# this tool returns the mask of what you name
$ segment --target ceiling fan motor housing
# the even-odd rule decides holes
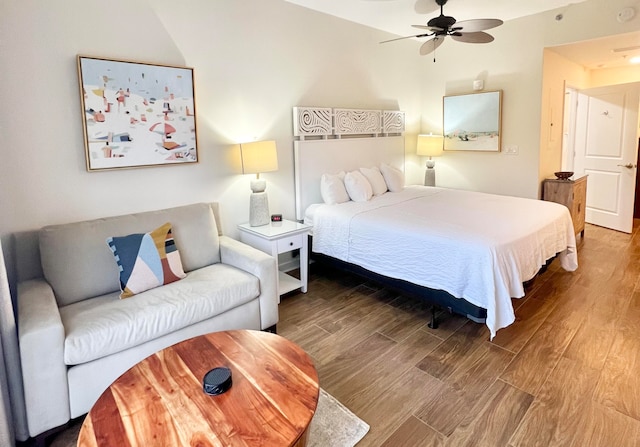
[[[429,20],[427,24],[430,28],[431,27],[439,28],[446,31],[453,25],[456,23],[456,19],[450,16],[440,15]]]

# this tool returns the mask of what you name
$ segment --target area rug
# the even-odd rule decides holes
[[[309,447],[353,447],[363,438],[368,431],[370,427],[331,395],[321,388],[317,409],[310,426],[310,430],[307,445]]]
[[[336,399],[321,388],[316,412],[311,423],[307,447],[354,447],[365,435],[370,427]],[[49,446],[51,447],[76,447],[76,442],[82,422],[77,422],[58,435]]]

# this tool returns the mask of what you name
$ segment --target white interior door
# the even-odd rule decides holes
[[[632,232],[636,174],[637,172],[638,116],[640,105],[640,83],[634,83],[583,90],[578,93],[576,121],[574,172],[578,175],[587,175],[586,222],[628,233]]]

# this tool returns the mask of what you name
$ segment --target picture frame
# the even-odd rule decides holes
[[[164,166],[198,162],[194,81],[192,68],[108,59],[78,55],[77,61],[87,171],[95,171],[156,166]]]
[[[443,97],[443,119],[444,151],[480,151],[499,152],[501,148],[501,126],[502,90],[446,96]]]

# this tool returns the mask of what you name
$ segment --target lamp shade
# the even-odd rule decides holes
[[[256,174],[278,170],[278,165],[276,143],[272,140],[255,142],[241,143],[242,174]]]
[[[417,144],[417,154],[423,156],[430,156],[430,157],[442,155],[443,149],[443,136],[439,135],[434,135],[431,134],[427,135],[418,135]]]

